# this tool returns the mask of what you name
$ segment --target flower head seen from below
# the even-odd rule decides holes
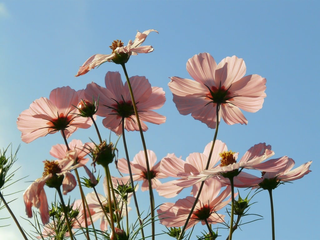
[[[265,92],[266,86],[266,79],[256,74],[245,76],[246,68],[245,64],[243,60],[235,56],[225,58],[218,65],[210,54],[206,53],[201,53],[190,58],[187,63],[187,70],[191,76],[195,81],[178,77],[171,77],[171,81],[168,85],[173,94],[173,99],[180,114],[185,115],[191,114],[193,118],[197,119],[206,124],[210,128],[215,128],[217,119],[216,112],[218,106],[219,112],[219,120],[221,116],[225,122],[230,125],[238,123],[243,124],[247,124],[247,120],[239,108],[249,112],[256,112],[261,109],[266,96]]]
[[[103,125],[114,132],[118,135],[122,135],[122,121],[124,121],[124,128],[128,131],[138,131],[139,129],[133,107],[129,90],[127,83],[123,84],[119,72],[107,72],[105,79],[106,88],[102,87],[95,83],[88,84],[85,90],[85,95],[87,99],[93,99],[91,98],[99,99],[99,105],[97,115],[104,117],[103,121]],[[143,131],[147,131],[148,127],[144,122],[150,122],[156,124],[163,124],[167,118],[153,111],[153,110],[161,108],[166,100],[165,93],[162,88],[156,87],[152,87],[147,79],[141,76],[130,77],[130,80],[135,98],[137,108]]]
[[[219,153],[221,163],[208,170],[204,170],[196,176],[189,176],[190,181],[185,183],[187,187],[196,182],[203,181],[207,179],[212,178],[218,177],[220,182],[227,185],[230,185],[230,180],[232,177],[234,186],[241,188],[246,187],[250,187],[259,182],[260,178],[248,173],[243,171],[245,169],[254,169],[259,170],[272,169],[267,165],[261,162],[274,155],[274,153],[271,149],[271,146],[264,143],[259,143],[250,148],[242,157],[239,161],[237,161],[238,153],[225,149]],[[281,167],[280,165],[273,168],[272,171],[275,171]],[[195,179],[195,182],[191,181]],[[183,185],[184,183],[178,184]]]
[[[75,177],[69,172],[72,170],[80,166],[79,164],[73,166],[74,160],[71,154],[65,158],[61,160],[47,161],[49,160],[44,161],[44,169],[43,176],[35,180],[26,190],[23,195],[23,198],[25,203],[27,216],[30,218],[32,217],[32,206],[33,206],[39,209],[42,222],[45,224],[49,222],[49,212],[47,199],[46,194],[44,190],[44,184],[52,188],[58,188],[62,185],[63,190],[63,194],[66,194],[74,189],[77,183]]]
[[[254,188],[261,188],[267,190],[272,190],[276,188],[282,183],[291,181],[299,179],[311,172],[309,169],[312,162],[313,161],[310,161],[294,169],[291,169],[294,167],[295,163],[294,159],[289,158],[286,156],[276,159],[268,160],[270,161],[265,162],[265,165],[269,165],[271,169],[276,168],[274,167],[278,165],[281,167],[274,171],[267,170],[263,171],[262,172],[262,177],[259,183],[254,186]]]
[[[207,223],[212,224],[220,223],[224,221],[224,215],[218,214],[217,212],[228,204],[232,199],[225,200],[231,193],[231,189],[229,186],[220,193],[222,185],[216,178],[212,178],[205,182],[203,189],[200,195],[197,203],[186,228],[190,228],[200,222],[204,225]],[[189,196],[185,198],[178,200],[175,204],[171,203],[166,203],[162,204],[157,212],[161,223],[167,227],[179,227],[184,225],[187,218],[196,199],[197,198]]]
[[[68,137],[79,128],[89,128],[92,123],[91,119],[79,116],[79,112],[76,107],[80,100],[78,93],[69,87],[64,87],[60,88],[57,88],[51,91],[49,99],[43,97],[34,101],[27,110],[23,111],[19,116],[17,122],[18,129],[22,132],[22,141],[29,143],[36,139],[47,135],[48,134],[52,134],[58,131],[63,131],[67,139]]]
[[[134,41],[131,40],[130,39],[126,47],[121,40],[115,40],[110,47],[113,53],[107,55],[101,54],[96,54],[87,59],[85,63],[81,66],[76,76],[84,75],[85,74],[92,69],[106,62],[110,62],[112,61],[117,64],[122,64],[126,63],[129,59],[131,55],[136,55],[139,53],[149,53],[154,50],[152,46],[140,46],[146,39],[148,35],[152,32],[159,32],[153,29],[150,29],[143,32],[142,33],[138,31]]]
[[[167,177],[167,175],[163,174],[160,170],[160,162],[156,164],[157,158],[154,152],[150,150],[147,150],[149,164],[150,168],[150,172],[148,173],[146,165],[146,163],[144,151],[140,151],[134,158],[132,162],[130,162],[133,176],[133,181],[143,181],[141,188],[142,192],[148,190],[148,185],[149,187],[148,181],[149,177],[151,180],[152,188],[156,188],[162,184],[159,180],[159,179]],[[118,168],[120,172],[127,174],[129,173],[127,161],[123,158],[118,160]],[[124,176],[126,177],[121,178],[122,182],[126,183],[130,180],[129,176]]]

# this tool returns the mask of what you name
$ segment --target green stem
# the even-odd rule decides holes
[[[85,224],[86,232],[87,236],[85,237],[89,240],[90,240],[90,238],[89,234],[87,218],[85,206],[86,206],[85,203],[86,201],[84,193],[82,188],[81,183],[77,169],[75,169],[76,176],[80,192],[83,207],[84,215]],[[63,130],[61,130],[61,133],[63,138],[68,151],[70,151],[70,147],[69,147],[65,134]],[[88,211],[89,213],[90,215],[90,211]],[[76,160],[75,163],[73,164],[76,164]]]
[[[213,151],[217,137],[219,128],[219,113],[220,107],[221,106],[217,105],[216,110],[216,120],[217,118],[216,124],[216,128],[213,140],[209,154],[206,166],[206,170],[208,170],[210,163]],[[202,181],[194,203],[187,218],[182,230],[178,239],[178,240],[182,240],[182,237],[186,229],[188,223],[190,219],[195,207],[197,203],[203,188],[204,184],[205,181]]]
[[[94,186],[93,188],[94,192],[99,203],[103,212],[104,212],[106,219],[108,222],[109,226],[111,226],[110,220],[107,212],[106,211],[106,210],[100,199],[96,190]]]
[[[98,128],[96,123],[93,117],[91,117],[91,121],[92,120],[97,133],[100,143],[102,143],[102,139]]]
[[[147,151],[146,143],[144,137],[143,131],[141,125],[140,119],[139,117],[137,108],[133,92],[129,78],[129,77],[126,70],[125,64],[121,64],[125,74],[129,90],[132,102],[132,103],[136,118],[139,129],[141,139],[144,151],[145,158],[146,160],[147,176],[150,176],[150,169]],[[149,192],[150,202],[151,220],[152,236],[152,240],[155,240],[155,207],[154,198],[151,179],[152,178],[148,177]]]
[[[21,226],[15,216],[11,209],[5,200],[1,192],[0,193],[0,197],[5,206],[13,219],[15,223],[19,229],[19,230],[21,233],[23,237],[23,238],[27,240],[28,239],[25,234]]]
[[[142,239],[144,239],[143,221],[142,222],[141,216],[137,199],[135,191],[135,188],[132,173],[131,167],[128,150],[126,142],[126,138],[124,128],[124,119],[122,119],[122,130],[123,142],[126,156],[129,173],[130,179],[130,183],[133,190],[133,195],[135,206],[137,213],[137,214],[139,221],[141,232]]]
[[[240,221],[240,220],[242,216],[243,215],[238,215],[237,218],[235,225],[232,227],[232,233],[238,228]],[[228,240],[230,235],[229,235],[226,240]]]
[[[234,196],[234,186],[233,177],[230,177],[229,180],[230,180],[232,200],[231,207],[231,217],[230,221],[229,234],[229,240],[232,240],[233,229],[234,215],[234,201],[235,203]]]
[[[110,188],[113,200],[112,202],[113,202],[114,207],[115,211],[114,212],[116,217],[117,223],[118,228],[120,228],[120,218],[121,214],[119,217],[119,212],[117,210],[119,209],[117,200],[115,196],[115,192],[113,187],[113,183],[112,181],[109,167],[107,167],[106,172],[108,175],[107,174],[107,179],[109,182],[111,189]]]
[[[114,217],[114,213],[112,209],[112,199],[110,191],[109,181],[108,178],[106,182],[107,190],[108,206],[109,208],[111,228],[113,234],[115,234],[114,222],[113,215]],[[110,177],[106,168],[104,168],[105,170],[106,177]]]
[[[273,198],[272,193],[272,189],[268,189],[270,200],[271,213],[272,229],[272,240],[275,240],[275,222],[274,213]]]
[[[205,222],[210,234],[210,235],[212,238],[212,240],[214,236],[214,232],[213,232],[211,227],[208,222],[206,218],[205,221]]]
[[[68,231],[70,236],[70,239],[74,239],[74,238],[70,222],[68,216],[68,214],[65,203],[64,202],[60,187],[57,187],[56,189],[60,198],[63,210],[65,215],[65,219],[67,224]]]
[[[87,236],[85,237],[89,240],[90,240],[89,232],[88,227],[87,217],[86,208],[86,199],[82,188],[80,179],[79,174],[77,169],[73,170],[75,171],[76,176],[80,192],[80,193],[83,207],[85,223],[86,233]],[[88,211],[89,215],[91,215],[90,212],[89,208]]]

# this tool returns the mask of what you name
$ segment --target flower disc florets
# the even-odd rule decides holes
[[[131,55],[130,53],[122,52],[118,52],[117,49],[119,48],[123,48],[124,45],[122,41],[120,40],[116,40],[114,41],[113,41],[111,46],[110,47],[112,51],[115,55],[111,60],[113,62],[117,64],[125,64],[129,59]]]
[[[59,176],[56,174],[61,173],[61,169],[57,161],[52,161],[46,160],[44,163],[45,166],[44,167],[43,177],[45,177],[51,174],[52,176],[51,178],[47,179],[46,184],[48,187],[52,188],[56,188],[61,187],[64,176],[62,175]]]

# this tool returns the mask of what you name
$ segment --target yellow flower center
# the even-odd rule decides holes
[[[61,168],[60,168],[58,163],[56,161],[52,161],[46,160],[44,163],[45,166],[44,167],[43,177],[44,177],[50,174],[54,174],[54,175],[61,172]]]
[[[221,167],[230,165],[234,163],[236,163],[235,157],[234,156],[235,152],[233,152],[230,150],[227,152],[223,152],[219,154],[221,158],[221,163],[220,165]]]
[[[112,45],[110,47],[113,53],[114,51],[115,53],[115,50],[119,47],[123,47],[124,45],[122,41],[120,40],[114,40],[112,43]]]

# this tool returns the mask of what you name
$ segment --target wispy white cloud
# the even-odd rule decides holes
[[[6,7],[5,4],[0,2],[0,18],[8,18],[10,16],[9,12]]]

